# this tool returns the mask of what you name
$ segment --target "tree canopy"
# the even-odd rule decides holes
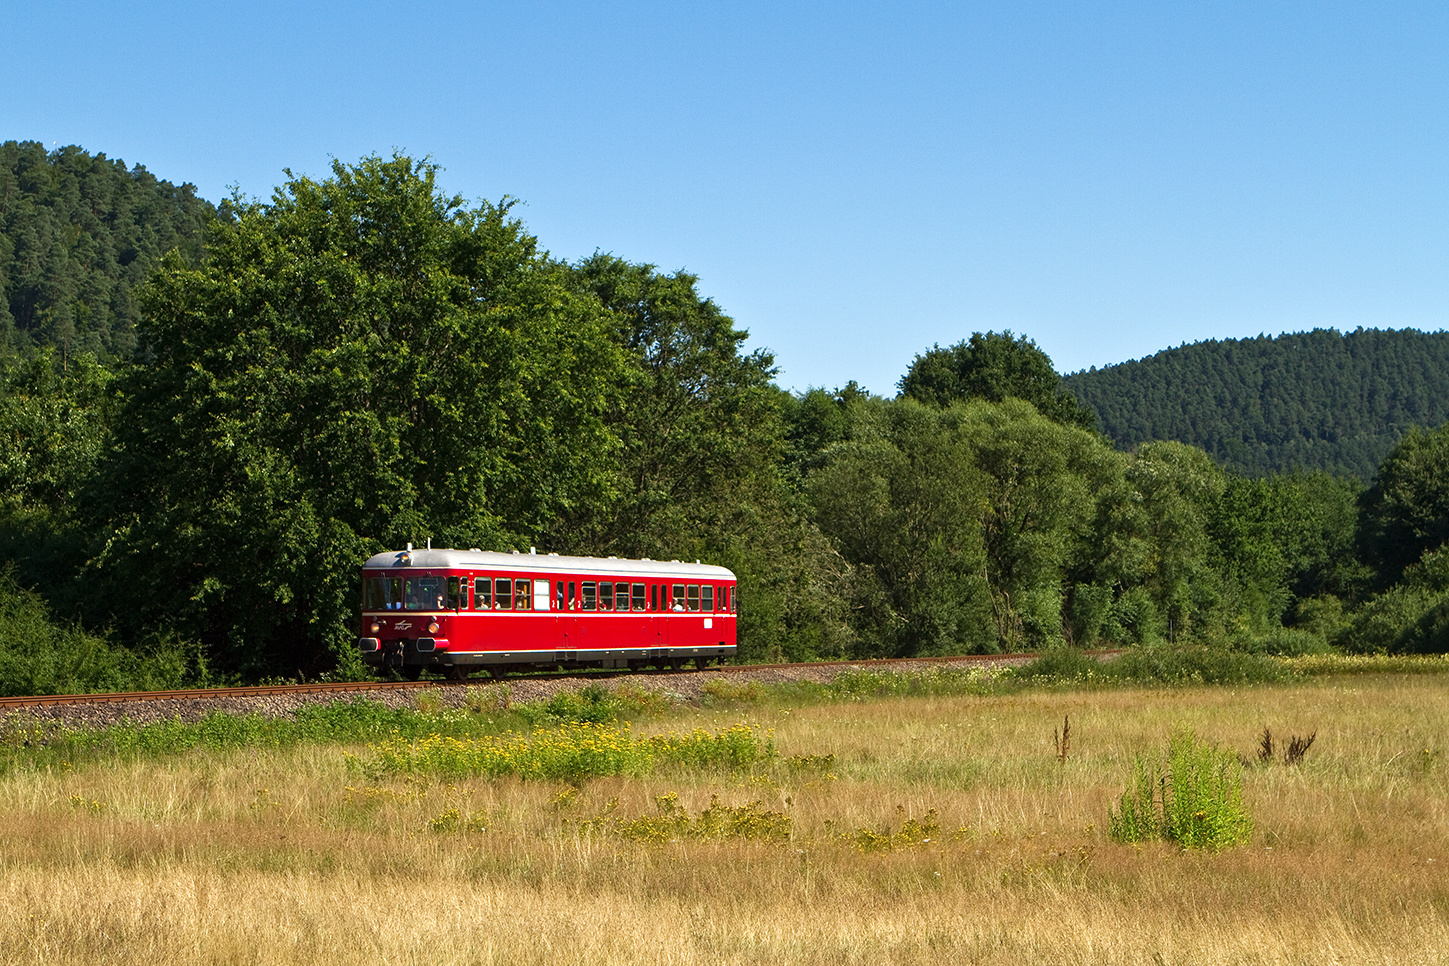
[[[936,346],[924,354],[916,357],[899,384],[901,396],[937,406],[976,398],[996,403],[1014,397],[1029,402],[1050,419],[1063,424],[1089,429],[1096,427],[1094,414],[1063,389],[1062,380],[1046,354],[1029,338],[1008,332],[975,333],[969,338],[946,349]]]
[[[614,497],[610,458],[617,444],[604,421],[629,373],[598,301],[576,295],[503,202],[470,207],[437,191],[434,165],[395,155],[335,165],[326,181],[292,178],[267,203],[235,200],[236,222],[217,226],[199,268],[171,256],[145,289],[144,339],[153,361],[128,377],[113,455],[90,500],[93,532],[107,535],[91,563],[116,602],[142,617],[168,616],[206,644],[218,662],[238,668],[320,668],[351,655],[356,565],[371,552],[413,540],[496,548],[524,544],[559,514]]]

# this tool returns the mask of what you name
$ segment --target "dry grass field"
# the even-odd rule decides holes
[[[778,758],[740,770],[674,765],[642,776],[564,783],[368,772],[372,748],[321,743],[155,755],[11,769],[0,785],[0,963],[779,964],[1212,964],[1449,963],[1449,676],[1377,674],[1237,689],[1112,690],[811,703],[721,701],[633,724],[635,732],[748,725],[772,731]],[[1302,763],[1245,766],[1242,795],[1255,823],[1249,844],[1214,853],[1114,843],[1107,835],[1109,810],[1129,783],[1134,755],[1159,749],[1181,727],[1252,758],[1265,725],[1280,739],[1317,733]],[[1069,715],[1071,743],[1061,759],[1053,737]]]

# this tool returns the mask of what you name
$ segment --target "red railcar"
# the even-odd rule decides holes
[[[691,563],[442,549],[409,549],[373,555],[362,567],[362,613],[359,646],[364,661],[374,667],[391,667],[414,679],[426,668],[459,679],[478,669],[500,675],[507,668],[680,666],[688,659],[700,665],[736,654],[737,579],[727,568]]]

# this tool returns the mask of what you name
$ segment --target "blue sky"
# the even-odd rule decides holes
[[[322,177],[331,163],[399,149],[442,165],[441,186],[471,199],[517,197],[525,224],[554,255],[574,260],[598,250],[699,275],[701,288],[751,333],[749,347],[773,350],[784,387],[839,386],[852,379],[888,395],[916,353],[994,328],[1029,335],[1064,372],[1125,361],[1186,342],[1328,327],[1449,327],[1449,5],[1422,3],[688,3],[241,2],[227,5],[7,0],[0,23],[0,138],[77,145],[134,163],[219,201],[232,188],[264,197],[292,171]]]

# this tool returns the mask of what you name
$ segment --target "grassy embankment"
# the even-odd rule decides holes
[[[862,677],[825,690],[717,686],[706,706],[673,708],[643,694],[605,701],[560,700],[551,713],[496,708],[496,691],[481,687],[471,710],[399,713],[361,706],[316,713],[293,725],[220,718],[201,727],[138,728],[26,746],[17,734],[3,750],[0,814],[0,962],[223,963],[1448,963],[1449,955],[1449,675],[1358,671],[1272,684],[1176,688],[1006,687],[957,674],[886,689]],[[1131,780],[1134,761],[1184,728],[1245,756],[1241,792],[1254,824],[1248,844],[1215,852],[1112,842],[1107,816]],[[1292,735],[1317,737],[1299,765],[1255,762],[1264,726],[1285,746]],[[1056,740],[1068,716],[1071,736],[1063,757]]]

